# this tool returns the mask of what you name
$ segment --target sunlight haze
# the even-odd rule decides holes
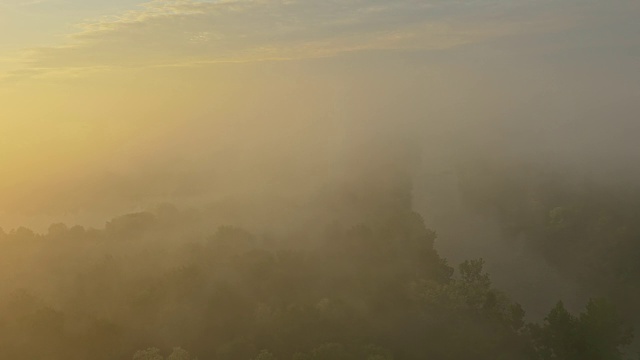
[[[633,340],[632,327],[640,325],[640,246],[640,0],[0,0],[0,347],[0,358],[26,359],[181,360],[416,360],[420,359],[629,360],[640,354],[640,340]]]

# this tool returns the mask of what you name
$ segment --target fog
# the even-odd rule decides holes
[[[532,287],[541,286],[554,271],[547,269],[500,234],[500,219],[469,207],[459,189],[459,172],[472,165],[479,187],[490,187],[491,176],[508,177],[524,171],[554,172],[556,177],[587,179],[612,186],[634,182],[637,150],[636,134],[638,107],[630,82],[639,75],[588,63],[566,64],[540,60],[536,68],[527,68],[515,52],[494,59],[473,48],[453,51],[453,64],[434,54],[393,55],[377,53],[354,54],[336,59],[309,60],[293,63],[233,64],[214,71],[174,70],[144,74],[156,77],[160,95],[154,95],[150,102],[182,101],[181,93],[198,94],[196,99],[188,99],[184,115],[175,110],[166,115],[158,111],[136,115],[148,122],[122,143],[107,149],[100,158],[75,173],[33,178],[10,195],[4,206],[3,228],[10,229],[25,225],[43,232],[55,221],[101,228],[107,219],[126,213],[149,210],[164,202],[187,208],[221,207],[226,222],[260,231],[308,226],[307,222],[321,224],[360,211],[340,196],[388,197],[395,186],[410,186],[413,206],[439,235],[437,247],[445,257],[456,260],[483,257],[495,268],[498,283],[518,289],[521,281],[533,281]],[[143,95],[125,70],[117,76],[132,97]],[[572,295],[571,287],[553,285],[548,291],[557,291],[550,299]],[[79,82],[77,92],[92,91],[93,84]],[[221,73],[225,84],[224,91],[217,87]],[[504,271],[517,278],[502,278],[498,274]],[[116,114],[134,108],[131,104]],[[497,195],[502,189],[490,189]]]
[[[628,328],[640,324],[637,258],[640,146],[636,136],[640,131],[640,62],[632,2],[617,2],[609,8],[594,3],[578,12],[585,18],[551,17],[536,13],[537,24],[548,29],[530,30],[520,23],[518,6],[504,23],[483,12],[482,23],[502,26],[467,32],[450,20],[460,39],[430,48],[373,45],[344,50],[321,48],[309,56],[279,37],[275,50],[283,56],[231,58],[254,49],[240,41],[227,49],[229,58],[186,65],[169,62],[140,66],[147,59],[89,26],[75,46],[39,48],[28,62],[34,68],[10,72],[0,84],[7,106],[0,112],[9,136],[2,140],[4,179],[0,181],[0,246],[4,246],[0,276],[0,332],[15,333],[2,343],[7,356],[36,359],[81,358],[95,354],[104,359],[158,359],[160,352],[172,359],[191,359],[179,346],[204,359],[416,359],[428,356],[439,359],[494,358],[498,355],[526,359],[631,358],[635,349]],[[578,329],[567,344],[548,343],[560,318]],[[173,57],[151,40],[147,49],[158,61]],[[121,21],[112,22],[113,39],[121,39]],[[164,26],[164,12],[152,26]],[[597,351],[579,344],[597,343]]]

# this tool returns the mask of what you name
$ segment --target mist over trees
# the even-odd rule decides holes
[[[14,359],[132,359],[136,360],[249,359],[331,360],[336,359],[396,360],[407,359],[626,359],[624,351],[634,336],[625,307],[616,297],[591,299],[581,313],[571,314],[560,301],[544,319],[527,320],[526,310],[493,284],[482,259],[471,259],[453,267],[434,248],[436,233],[425,226],[422,217],[412,209],[410,192],[406,183],[379,187],[384,193],[368,194],[365,186],[348,192],[352,196],[351,212],[360,212],[360,217],[321,218],[305,232],[258,233],[217,222],[215,209],[181,210],[166,204],[151,212],[134,213],[111,219],[102,230],[54,224],[42,235],[21,227],[0,235],[0,358]],[[570,216],[563,210],[551,210],[551,232],[571,229]]]
[[[0,0],[0,360],[640,360],[640,149],[640,1],[350,0]]]
[[[640,316],[636,305],[640,297],[637,282],[640,271],[638,265],[640,226],[640,189],[629,173],[611,172],[604,178],[596,178],[593,174],[571,173],[565,170],[537,165],[520,165],[517,171],[505,171],[505,164],[495,164],[491,167],[468,167],[460,178],[460,187],[465,202],[477,211],[497,219],[506,241],[521,241],[529,253],[535,254],[573,283],[582,294],[610,298],[630,322],[638,323]]]

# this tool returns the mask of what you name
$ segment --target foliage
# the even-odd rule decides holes
[[[147,349],[138,351],[134,354],[133,359],[134,360],[164,360],[164,358],[161,354],[160,349],[154,348],[149,348]]]
[[[314,239],[297,238],[291,243],[262,238],[238,227],[224,227],[211,231],[182,232],[195,222],[187,216],[174,211],[161,221],[152,214],[121,217],[109,223],[105,231],[55,225],[44,236],[25,230],[7,232],[0,243],[0,271],[8,287],[10,274],[31,288],[7,294],[0,292],[0,359],[76,359],[193,360],[192,353],[201,359],[308,360],[438,360],[620,359],[622,349],[632,337],[610,303],[594,299],[580,316],[570,315],[562,305],[555,307],[542,325],[526,325],[523,308],[494,287],[481,259],[462,262],[456,272],[433,248],[435,233],[426,228],[420,216],[411,211],[395,212],[352,226],[332,226]],[[38,296],[51,287],[65,291]],[[171,347],[181,343],[187,350]]]
[[[565,308],[561,301],[551,311],[545,319],[542,325],[530,325],[533,341],[540,359],[562,359],[571,360],[575,359],[596,360],[602,359],[611,360],[623,359],[623,355],[620,351],[622,347],[630,344],[632,337],[632,330],[623,323],[612,304],[604,299],[591,299],[588,304],[585,312],[576,317],[570,314]]]

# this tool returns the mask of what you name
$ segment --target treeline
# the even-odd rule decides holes
[[[611,173],[606,179],[595,180],[588,174],[569,174],[562,170],[533,165],[508,166],[500,163],[462,166],[459,171],[461,188],[465,200],[486,214],[494,214],[499,220],[507,238],[524,240],[528,251],[541,255],[544,260],[577,285],[583,292],[610,299],[630,322],[640,325],[640,310],[637,305],[640,301],[640,206],[640,188],[635,181],[625,181],[617,175]]]
[[[158,212],[133,214],[112,220],[101,230],[53,225],[47,234],[38,234],[23,228],[0,235],[0,359],[50,359],[219,360],[256,359],[316,360],[521,359],[607,360],[624,359],[623,348],[631,342],[633,332],[618,315],[614,305],[605,300],[591,300],[582,314],[571,315],[560,302],[539,325],[526,322],[524,309],[493,286],[481,260],[465,261],[455,270],[434,250],[435,233],[425,227],[421,217],[408,209],[352,225],[334,223],[309,238],[281,238],[253,234],[238,227],[222,226],[209,233],[213,222],[205,214],[165,208]]]

